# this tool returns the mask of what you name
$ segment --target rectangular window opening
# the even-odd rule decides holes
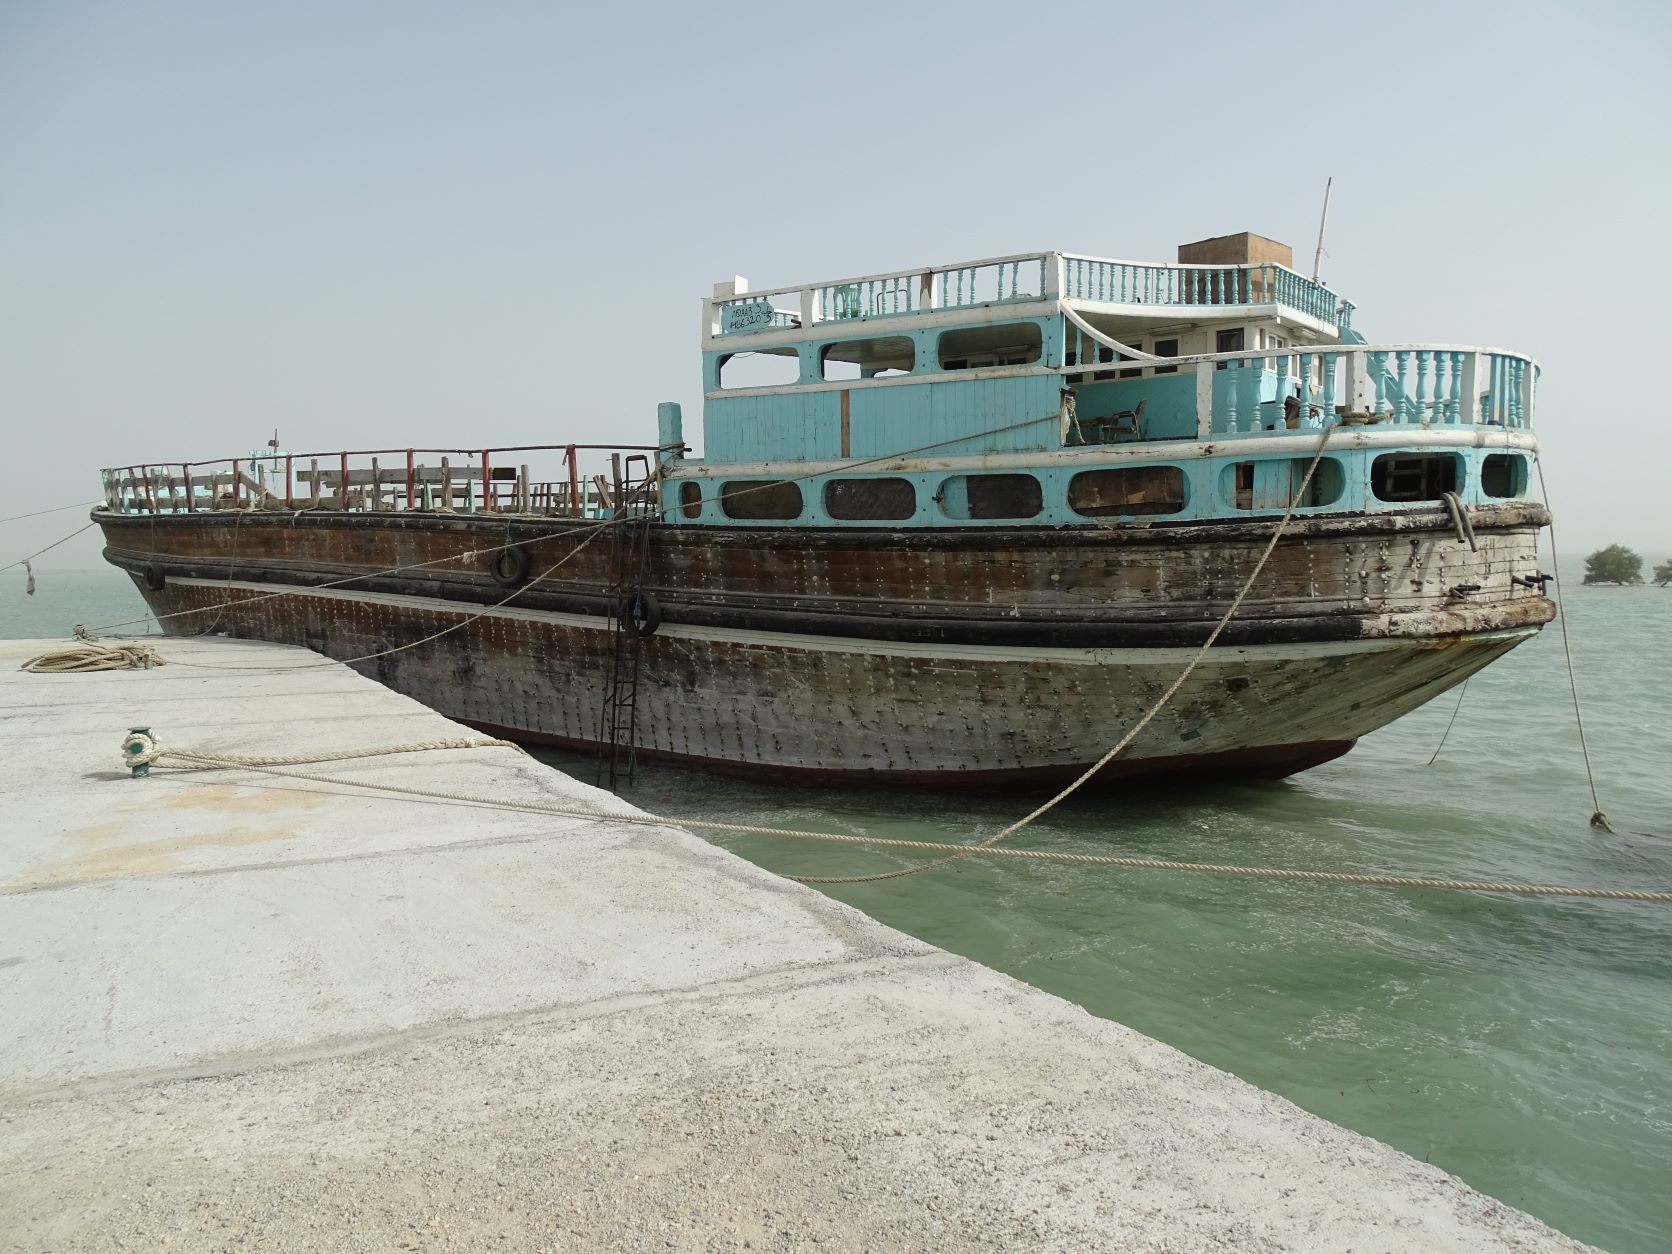
[[[1075,512],[1088,517],[1152,515],[1181,512],[1185,504],[1185,479],[1180,467],[1160,465],[1126,467],[1086,471],[1073,476],[1068,487],[1068,504]]]
[[[794,385],[800,382],[801,364],[799,353],[794,347],[769,350],[757,350],[728,354],[720,359],[718,371],[720,388],[725,389]]]
[[[825,510],[832,518],[845,521],[899,521],[911,518],[916,513],[916,489],[911,480],[897,477],[830,480],[825,484],[823,497]]]
[[[1216,334],[1215,353],[1225,353],[1241,351],[1245,348],[1245,328],[1239,327],[1219,330]],[[1216,362],[1216,369],[1221,370],[1226,369],[1232,362]],[[1242,366],[1247,363],[1238,361],[1235,365]]]
[[[842,381],[907,375],[914,369],[916,357],[916,346],[912,339],[903,335],[845,341],[825,345],[820,352],[821,376],[828,381]]]
[[[993,473],[955,476],[943,481],[935,498],[946,516],[955,519],[984,520],[1016,520],[1037,517],[1043,510],[1042,485],[1034,475],[1022,473]]]
[[[800,517],[803,507],[803,498],[800,486],[794,481],[730,481],[722,484],[718,500],[726,518],[741,520],[787,521]]]
[[[1371,473],[1371,489],[1374,496],[1381,501],[1396,502],[1439,500],[1445,493],[1458,491],[1458,458],[1452,454],[1385,454],[1374,458]]]
[[[938,359],[943,370],[957,370],[1033,364],[1039,360],[1043,350],[1043,333],[1038,323],[1016,323],[963,328],[942,333],[938,342]]]

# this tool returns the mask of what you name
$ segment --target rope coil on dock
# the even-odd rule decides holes
[[[60,674],[129,669],[148,669],[169,664],[152,646],[137,644],[107,646],[86,642],[49,651],[22,662],[20,669],[35,673]]]

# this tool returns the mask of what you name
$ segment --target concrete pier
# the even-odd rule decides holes
[[[117,750],[129,725],[150,725],[165,744],[235,754],[294,754],[471,735],[423,706],[303,650],[203,638],[163,641],[164,669],[58,676],[18,671],[43,642],[0,642],[0,1250],[189,1250],[1460,1250],[1585,1248],[1445,1174],[1048,994],[912,939],[675,829],[600,823],[339,789],[256,774],[159,771],[128,779]],[[606,796],[509,748],[427,752],[311,767],[337,775],[507,798],[600,802]]]

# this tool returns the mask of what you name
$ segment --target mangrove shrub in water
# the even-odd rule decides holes
[[[1583,582],[1587,584],[1637,584],[1643,582],[1641,571],[1642,558],[1632,550],[1622,545],[1614,544],[1594,552],[1586,558],[1586,571]]]
[[[1653,574],[1653,580],[1657,586],[1665,587],[1672,582],[1672,559],[1655,566]]]

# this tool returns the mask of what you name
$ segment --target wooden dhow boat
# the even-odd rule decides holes
[[[1538,446],[1530,429],[1537,365],[1517,352],[1468,346],[1367,343],[1352,327],[1353,305],[1293,270],[1288,248],[1247,233],[1182,246],[1177,264],[1133,263],[1049,251],[755,292],[740,278],[718,286],[704,307],[702,456],[690,456],[678,404],[662,404],[654,445],[261,453],[214,463],[147,464],[105,470],[101,524],[108,561],[129,572],[167,633],[213,631],[308,646],[485,732],[602,753],[614,776],[641,756],[784,779],[931,786],[1050,786],[1076,777],[1145,714],[1208,638],[1279,529],[1271,556],[1189,680],[1093,785],[1141,775],[1283,776],[1325,761],[1499,657],[1554,617],[1536,552],[1547,510],[1527,494]]]

